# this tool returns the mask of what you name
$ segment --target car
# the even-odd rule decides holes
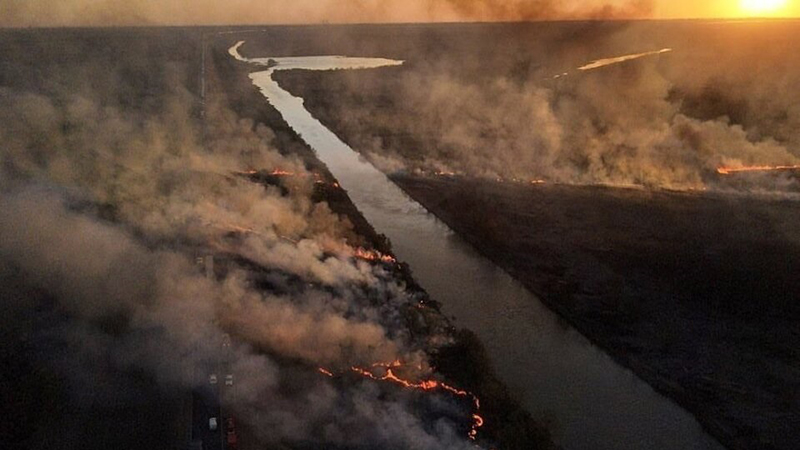
[[[209,418],[209,430],[213,431],[217,430],[218,424],[217,419],[216,417],[213,417]]]
[[[227,439],[228,448],[231,449],[237,449],[238,447],[238,437],[235,431],[228,431],[226,435]]]
[[[214,385],[216,385],[218,381],[217,377],[215,374],[211,374],[209,377],[209,384]]]
[[[229,374],[225,376],[225,385],[228,386],[232,386],[233,384],[233,375]]]
[[[226,435],[227,439],[228,449],[232,450],[236,450],[238,447],[238,437],[236,432],[236,428],[235,421],[233,417],[228,417],[226,421],[227,429]]]

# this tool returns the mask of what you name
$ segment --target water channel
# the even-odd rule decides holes
[[[351,58],[336,56],[245,58],[239,52],[242,41],[228,50],[234,58],[265,69],[250,74],[251,79],[294,131],[317,153],[365,217],[377,231],[389,237],[397,257],[411,266],[416,281],[440,302],[444,313],[455,318],[455,325],[474,331],[486,348],[498,375],[518,397],[524,407],[538,419],[547,421],[557,443],[568,450],[603,450],[607,449],[660,450],[722,449],[719,443],[704,432],[694,417],[670,400],[655,391],[629,370],[618,365],[605,353],[561,320],[518,282],[476,251],[409,196],[311,115],[304,107],[303,101],[281,88],[272,78],[274,71],[294,69],[316,70],[375,69],[386,66],[402,65],[402,61],[374,58]]]

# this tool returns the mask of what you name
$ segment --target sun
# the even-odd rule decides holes
[[[787,0],[741,0],[740,7],[745,14],[753,16],[768,16],[780,14],[787,4]]]

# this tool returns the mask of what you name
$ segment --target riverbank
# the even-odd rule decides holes
[[[253,231],[237,223],[219,224],[188,220],[212,231],[201,239],[191,239],[172,226],[165,226],[163,235],[152,236],[126,220],[121,205],[137,205],[152,213],[167,194],[203,177],[211,177],[213,188],[197,192],[199,202],[227,206],[217,191],[244,184],[229,171],[244,168],[246,157],[204,170],[190,170],[185,159],[176,164],[178,176],[160,178],[163,159],[151,166],[118,164],[120,154],[136,159],[141,156],[171,157],[186,150],[205,161],[209,153],[227,157],[225,144],[258,157],[278,149],[291,162],[298,159],[324,182],[298,193],[267,175],[274,168],[258,166],[264,176],[250,178],[266,187],[271,200],[319,206],[323,216],[336,218],[332,235],[348,244],[389,254],[392,246],[375,232],[315,156],[264,101],[247,77],[250,67],[235,66],[221,46],[221,53],[201,54],[208,29],[16,30],[2,32],[4,64],[0,74],[0,96],[8,115],[24,116],[24,120],[13,121],[19,136],[34,135],[19,148],[41,150],[35,165],[19,166],[34,173],[54,161],[53,152],[85,160],[75,166],[91,172],[90,178],[114,182],[113,194],[98,198],[65,180],[40,177],[50,191],[68,190],[77,197],[67,213],[104,230],[114,230],[147,255],[171,254],[176,263],[186,262],[189,279],[203,285],[205,277],[222,279],[232,270],[247,278],[247,292],[267,298],[287,297],[287,291],[302,290],[335,297],[340,293],[299,269],[281,267],[292,256],[278,255],[274,265],[259,263],[217,245],[216,239],[239,244]],[[249,353],[256,365],[231,369],[236,388],[247,394],[231,404],[245,410],[236,416],[243,450],[267,440],[270,447],[315,448],[327,442],[325,417],[319,417],[320,399],[333,403],[331,421],[365,421],[350,428],[376,440],[346,436],[336,448],[379,448],[386,429],[360,417],[349,418],[348,403],[363,407],[387,405],[389,421],[408,403],[418,415],[404,416],[438,439],[444,427],[456,446],[472,446],[467,437],[474,423],[472,402],[455,397],[412,393],[388,383],[372,383],[345,371],[329,381],[314,364],[283,353],[276,346],[240,335],[241,326],[213,327],[213,334],[191,333],[184,347],[162,336],[187,324],[208,325],[193,314],[207,306],[207,292],[193,292],[183,284],[170,299],[180,296],[183,308],[170,328],[161,323],[143,330],[123,312],[86,321],[80,325],[102,339],[102,345],[82,334],[63,335],[81,319],[64,308],[60,292],[39,286],[11,259],[0,262],[0,297],[8,310],[2,326],[0,393],[11,400],[1,407],[10,419],[0,427],[0,448],[186,448],[191,439],[186,404],[191,388],[208,389],[212,372],[221,378],[227,371],[208,371],[187,348],[201,347],[216,356],[217,344]],[[468,332],[456,330],[414,282],[407,267],[386,264],[388,288],[402,291],[402,306],[354,282],[343,287],[364,303],[386,299],[386,304],[372,305],[397,312],[397,331],[416,343],[435,335],[454,340],[429,356],[437,377],[480,396],[484,423],[477,440],[487,448],[498,444],[505,448],[553,448],[546,430],[534,422],[490,371],[484,354]],[[153,281],[138,274],[154,266],[131,261],[127,253],[114,261],[89,257],[99,267],[120,266],[112,275],[81,278],[89,287],[112,285],[103,301],[137,290],[130,286]],[[209,115],[200,99],[203,85],[208,106],[212,95],[221,95],[217,120],[230,127],[227,136],[201,120]],[[318,315],[301,325],[283,317],[255,323],[258,330],[284,325],[293,332],[305,327],[316,332]],[[307,441],[290,434],[297,423],[284,423],[295,407],[301,420],[315,415]],[[125,196],[131,184],[159,186],[143,205]],[[79,236],[87,240],[79,252],[52,258],[62,261],[96,250],[92,228]],[[323,255],[313,257],[369,270],[349,257]],[[23,258],[36,239],[8,239],[23,248],[14,255]],[[183,370],[194,370],[198,379],[175,382],[172,376]],[[9,167],[25,158],[5,149],[1,155]],[[151,132],[164,147],[131,138]],[[192,262],[214,255],[212,266],[193,267]],[[133,297],[157,310],[161,299]],[[81,262],[65,263],[64,273],[73,276]],[[146,357],[148,365],[131,362],[129,351]],[[269,221],[286,210],[267,210],[260,219]],[[55,226],[55,242],[67,241],[64,228]],[[175,122],[160,123],[165,109],[177,116]],[[287,299],[284,311],[312,295]],[[350,398],[359,389],[378,399]],[[200,415],[194,424],[207,428],[209,417]],[[233,308],[216,304],[222,318]],[[206,77],[201,78],[201,61],[208,63]],[[237,300],[233,295],[221,295],[214,300]],[[161,367],[184,364],[173,373]],[[329,397],[314,397],[317,386]],[[204,287],[213,289],[222,283],[209,282]],[[34,139],[46,135],[54,138],[45,142]],[[15,218],[17,207],[3,218]],[[212,220],[225,215],[215,209]],[[336,214],[328,216],[323,202]],[[407,431],[408,421],[396,425]],[[406,291],[397,286],[404,280]]]
[[[425,323],[422,327],[412,328],[414,332],[423,333],[445,328],[451,343],[430,354],[434,367],[449,383],[473,393],[480,399],[481,413],[484,423],[479,432],[479,442],[507,449],[544,449],[555,448],[547,429],[533,420],[530,414],[522,408],[511,391],[496,376],[484,348],[472,332],[454,327],[440,311],[437,300],[431,298],[415,281],[409,267],[402,263],[393,267],[394,272],[426,307]],[[274,130],[281,151],[288,151],[302,158],[307,167],[320,174],[330,184],[337,181],[315,154],[280,117],[275,108],[268,104],[248,76],[256,67],[236,61],[226,52],[231,43],[221,38],[213,49],[213,62],[212,81],[226,96],[231,109],[243,116],[250,117],[267,125]],[[327,202],[332,211],[347,218],[353,225],[354,232],[361,240],[351,243],[392,255],[392,244],[367,222],[343,189],[322,189],[317,200]]]
[[[483,253],[536,293],[544,302],[621,363],[693,413],[706,429],[730,449],[792,449],[799,439],[797,347],[800,341],[796,326],[800,313],[796,272],[800,264],[800,237],[793,226],[800,218],[800,206],[796,202],[612,188],[561,186],[524,186],[459,178],[394,176],[396,183]]]

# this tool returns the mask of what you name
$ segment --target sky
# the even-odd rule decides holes
[[[500,21],[578,19],[677,18],[731,18],[760,16],[781,17],[800,17],[800,0],[497,0],[209,0],[0,0],[0,27],[57,26],[159,25],[354,22]]]
[[[654,18],[683,18],[722,17],[726,18],[762,16],[775,17],[800,17],[800,0],[711,0],[700,1],[690,0],[657,0],[654,14]]]

